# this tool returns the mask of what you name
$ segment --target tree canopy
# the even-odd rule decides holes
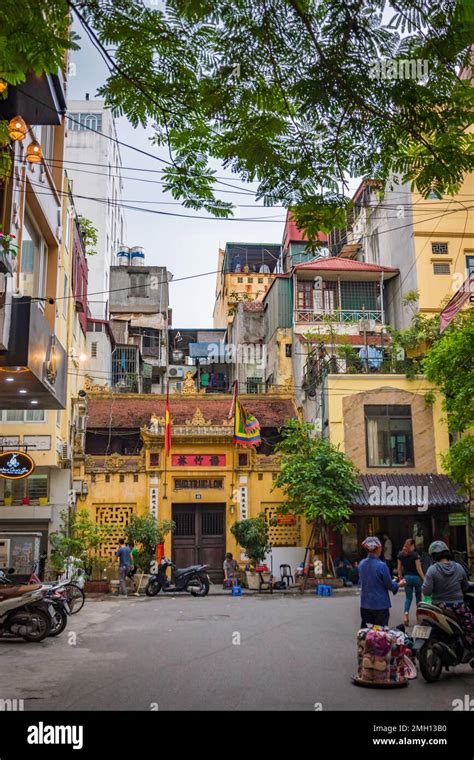
[[[357,471],[351,460],[335,446],[328,441],[315,436],[313,425],[295,419],[288,421],[281,431],[283,440],[277,445],[277,451],[282,455],[279,474],[274,484],[274,488],[281,488],[286,496],[286,501],[279,510],[302,516],[309,522],[319,522],[338,530],[342,529],[352,513],[349,505],[360,487],[357,481]]]
[[[165,187],[186,206],[224,216],[232,214],[231,205],[217,196],[216,160],[245,181],[258,182],[256,196],[267,204],[291,207],[299,225],[312,237],[343,223],[349,203],[346,184],[347,176],[379,179],[382,184],[395,173],[399,181],[408,181],[424,195],[453,193],[474,165],[473,135],[466,131],[472,121],[474,90],[458,73],[466,65],[473,32],[474,5],[456,0],[392,0],[387,12],[385,0],[187,0],[166,0],[158,7],[135,0],[52,0],[40,5],[33,0],[4,0],[0,9],[0,77],[17,84],[27,69],[51,71],[60,64],[60,52],[76,42],[67,40],[64,20],[71,9],[109,67],[110,74],[99,92],[116,113],[126,115],[133,125],[155,124],[154,143],[169,147],[164,174]]]

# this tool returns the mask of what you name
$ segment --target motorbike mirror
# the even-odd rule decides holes
[[[15,573],[15,568],[9,568],[6,573],[10,575]]]

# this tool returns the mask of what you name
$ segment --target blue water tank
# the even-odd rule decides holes
[[[145,254],[144,248],[138,246],[130,247],[130,262],[131,266],[144,266]]]
[[[130,247],[123,245],[121,245],[117,253],[117,264],[120,266],[128,266],[130,263]]]

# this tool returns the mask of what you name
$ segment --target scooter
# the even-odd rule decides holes
[[[0,569],[0,637],[9,634],[31,642],[40,642],[50,634],[55,614],[54,606],[45,601],[47,590],[41,584],[19,585],[7,585],[9,581],[4,572]]]
[[[421,672],[425,680],[430,683],[436,682],[440,678],[443,668],[448,669],[459,664],[470,664],[474,669],[474,648],[468,644],[461,622],[455,612],[432,604],[421,602],[417,608],[417,623],[413,628],[412,635],[414,642],[413,648],[419,662]],[[474,583],[470,582],[465,598],[465,603],[474,615]]]
[[[157,571],[150,576],[145,590],[146,596],[156,596],[161,589],[165,593],[170,593],[187,592],[196,597],[202,597],[207,595],[209,591],[210,581],[206,571],[207,565],[196,565],[181,569],[178,569],[174,563],[169,559],[163,557],[160,562]],[[167,577],[167,568],[171,566],[174,583],[171,583]]]

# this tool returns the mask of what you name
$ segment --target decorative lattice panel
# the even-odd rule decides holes
[[[100,557],[106,559],[113,559],[118,543],[118,539],[124,536],[125,529],[134,510],[132,506],[102,505],[96,507],[96,520],[99,525],[104,526],[111,527],[112,529],[110,536],[108,536],[106,541],[102,542],[100,549]]]
[[[285,525],[269,526],[269,543],[273,546],[299,546],[301,542],[301,527],[300,518],[296,517],[295,525]],[[273,517],[277,517],[277,506],[265,508],[265,517],[268,524]]]

